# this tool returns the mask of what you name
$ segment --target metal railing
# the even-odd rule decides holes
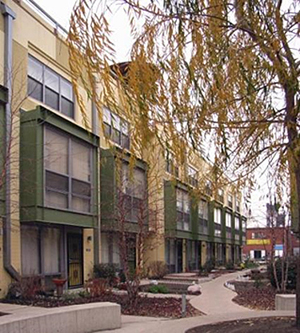
[[[60,24],[49,14],[39,5],[33,0],[23,0],[24,4],[25,3],[31,8],[38,14],[48,23],[58,32],[64,37],[66,38],[68,34],[68,30],[66,29]]]

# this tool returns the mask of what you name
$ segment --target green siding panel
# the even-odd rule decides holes
[[[176,189],[174,183],[170,181],[165,181],[164,186],[164,196],[165,212],[164,210],[165,216],[165,227],[166,235],[169,236],[175,236],[176,234],[176,228],[177,224],[176,219],[177,219],[176,210]]]
[[[96,226],[98,217],[98,158],[97,147],[99,143],[99,138],[77,125],[42,107],[39,107],[35,110],[21,113],[20,144],[20,206],[21,204],[20,216],[21,222],[40,222],[61,224],[84,227],[92,227]],[[93,152],[93,185],[92,198],[93,208],[91,214],[78,213],[70,210],[63,210],[44,207],[44,173],[43,158],[44,136],[44,124],[49,124],[63,131],[88,143],[94,147]]]

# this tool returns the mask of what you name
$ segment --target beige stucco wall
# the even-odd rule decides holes
[[[83,232],[83,249],[84,275],[84,281],[85,281],[93,277],[94,257],[94,233],[92,228],[88,228],[90,229],[84,229]]]

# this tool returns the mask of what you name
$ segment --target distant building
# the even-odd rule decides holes
[[[272,228],[266,227],[264,228],[250,228],[246,230],[246,244],[243,248],[243,255],[249,258],[258,260],[264,258],[270,258],[273,247],[274,250],[274,255],[279,257],[283,256],[285,251],[290,255],[295,255],[299,254],[299,239],[292,232],[289,228],[276,227]]]

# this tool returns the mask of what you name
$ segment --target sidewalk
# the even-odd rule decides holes
[[[259,317],[274,316],[294,316],[296,313],[289,311],[265,311],[251,310],[240,306],[232,302],[232,298],[237,294],[223,286],[225,282],[236,278],[241,272],[223,275],[209,282],[201,284],[202,294],[195,297],[190,301],[193,306],[206,314],[202,316],[180,319],[170,319],[135,316],[122,316],[122,326],[120,329],[97,332],[100,333],[183,333],[188,329],[196,326],[216,323],[218,322]],[[7,312],[19,317],[26,318],[47,312],[49,309],[37,307],[24,306],[0,303],[0,312]]]
[[[242,272],[236,272],[234,273],[226,274],[201,285],[202,295],[193,298],[190,302],[193,306],[206,314],[202,316],[182,319],[169,319],[145,317],[127,316],[122,316],[122,328],[112,331],[115,333],[155,333],[159,332],[164,333],[183,333],[188,329],[196,326],[212,324],[219,322],[260,317],[279,316],[294,316],[296,313],[289,311],[266,311],[252,310],[241,306],[231,301],[236,295],[236,293],[228,289],[224,285],[225,282],[235,279]],[[102,331],[102,333],[111,333],[111,331]]]

